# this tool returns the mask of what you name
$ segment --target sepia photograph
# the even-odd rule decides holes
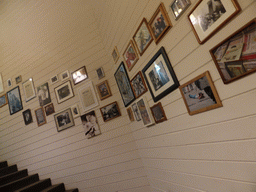
[[[33,122],[31,111],[32,110],[28,109],[22,112],[25,125],[27,125]]]
[[[101,108],[100,109],[103,119],[104,122],[106,122],[110,120],[114,119],[122,115],[121,114],[121,113],[117,102],[113,102],[113,103],[107,105]]]
[[[158,123],[162,122],[167,120],[164,110],[162,106],[161,102],[158,103],[151,107],[150,108],[154,118],[155,122]]]
[[[87,79],[88,77],[88,76],[85,66],[82,67],[78,69],[72,73],[72,77],[74,85],[75,85]]]
[[[57,131],[59,132],[71,127],[75,125],[74,122],[74,121],[71,110],[70,108],[67,109],[59,113],[54,115],[55,122],[57,127]]]
[[[130,120],[130,121],[134,121],[134,117],[131,107],[128,107],[127,109],[127,113]]]
[[[95,114],[95,111],[91,111],[91,112],[85,114],[81,116],[81,119],[85,134],[86,138],[88,139],[96,136],[101,134],[101,133],[98,123],[97,118]]]
[[[20,83],[22,80],[22,78],[20,74],[19,76],[15,78],[16,84]]]
[[[134,66],[135,65],[139,58],[135,48],[132,40],[131,40],[128,45],[123,55],[124,59],[124,60],[129,71],[131,71],[131,70]]]
[[[23,109],[23,108],[20,92],[19,86],[16,87],[11,90],[7,92],[7,96],[9,107],[10,115],[12,115],[17,112]]]
[[[37,87],[37,92],[40,106],[43,106],[51,102],[51,100],[49,88],[48,84],[47,82]]]
[[[108,81],[106,80],[96,85],[100,99],[101,100],[103,100],[111,96],[112,95],[111,92],[110,88],[108,84]]]
[[[55,113],[55,109],[54,108],[53,103],[50,104],[44,107],[45,109],[46,116],[48,116],[54,113]]]

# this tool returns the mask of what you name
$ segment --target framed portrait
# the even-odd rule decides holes
[[[123,54],[124,60],[129,71],[131,71],[131,70],[134,66],[138,60],[139,58],[133,43],[132,40],[131,40],[128,45]]]
[[[121,113],[117,102],[112,102],[114,103],[111,103],[105,106],[100,108],[101,113],[102,115],[104,123],[105,122],[109,121],[118,117],[121,116]]]
[[[118,61],[119,57],[119,53],[117,47],[115,46],[112,52],[112,56],[115,63]]]
[[[188,18],[193,30],[199,44],[203,44],[219,30],[241,10],[240,6],[239,5],[236,0],[227,0],[223,1],[217,0],[199,0],[199,1],[188,15]]]
[[[174,0],[170,5],[170,9],[171,9],[175,17],[175,20],[177,20],[185,11],[189,6],[191,4],[190,0]]]
[[[78,105],[79,104],[74,104],[76,105],[72,105],[70,108],[72,113],[72,115],[74,119],[78,117],[80,117],[80,111]]]
[[[82,67],[78,69],[72,73],[72,77],[74,85],[75,85],[87,79],[88,77],[88,76],[85,66]]]
[[[212,80],[209,72],[207,70],[206,72],[198,76],[186,83],[180,86],[179,88],[184,101],[189,114],[192,115],[206,111],[217,108],[222,106],[222,104]]]
[[[54,113],[55,113],[55,111],[53,103],[52,103],[50,104],[49,104],[44,107],[46,116],[48,116]]]
[[[97,89],[100,99],[101,100],[103,100],[111,96],[112,96],[112,94],[110,88],[108,84],[108,81],[106,80],[96,85]]]
[[[7,92],[7,96],[9,107],[10,115],[12,115],[17,112],[23,109],[22,101],[21,99],[19,86],[16,87],[11,90]]]
[[[10,87],[12,86],[12,81],[10,77],[7,81],[7,86]]]
[[[167,120],[164,110],[162,106],[161,102],[158,102],[158,103],[151,107],[150,108],[154,118],[155,122],[158,123],[162,122]]]
[[[64,110],[59,113],[54,115],[54,119],[56,124],[57,130],[59,132],[71,127],[75,125],[71,110],[69,107],[68,109]]]
[[[95,111],[91,111],[91,112],[85,114],[81,116],[81,119],[85,134],[86,138],[89,139],[96,136],[101,134],[101,133],[97,119],[96,114],[95,116]]]
[[[149,27],[151,31],[151,33],[153,37],[156,44],[158,44],[160,41],[172,26],[172,25],[167,12],[166,11],[165,7],[163,3],[161,3],[150,20],[149,23]]]
[[[1,72],[0,74],[0,93],[4,92],[4,89],[2,77]]]
[[[28,109],[22,112],[25,125],[27,125],[33,122],[31,111],[32,110]]]
[[[89,82],[78,89],[78,92],[82,106],[84,112],[89,110],[99,105],[96,94],[94,90],[94,88],[92,83],[91,81]]]
[[[146,99],[145,97],[143,98],[141,98],[137,103],[138,108],[142,119],[144,125],[147,126],[153,125],[155,123],[151,113],[150,114],[150,110]]]
[[[133,37],[134,43],[135,41],[135,46],[136,46],[138,51],[141,57],[145,51],[153,40],[153,38],[150,31],[146,18],[143,18],[143,19],[135,33]]]
[[[101,67],[96,70],[96,71],[98,78],[99,79],[103,79],[101,78],[105,77],[105,75],[102,67]]]
[[[224,84],[227,84],[234,81],[246,76],[256,71],[256,47],[252,45],[254,45],[256,41],[256,19],[253,19],[248,23],[232,34],[227,38],[210,50],[210,53],[216,66]]]
[[[27,102],[35,97],[36,97],[35,89],[34,86],[32,78],[29,78],[29,79],[22,83],[23,88],[26,102]]]
[[[144,76],[149,89],[153,99],[155,103],[156,102],[164,97],[179,87],[179,82],[172,67],[168,57],[163,47],[162,46],[159,50],[153,57],[149,62],[143,69],[142,72]]]
[[[40,126],[44,124],[46,124],[46,117],[44,112],[43,107],[41,107],[35,110],[35,114],[38,126]]]
[[[50,78],[51,85],[52,84],[57,83],[59,80],[58,75],[54,75],[54,76]]]
[[[60,74],[60,76],[62,81],[64,81],[70,78],[69,71],[67,70],[63,72]]]
[[[123,62],[122,62],[118,68],[114,75],[119,89],[119,91],[123,100],[124,106],[126,107],[135,100],[135,97],[131,87],[129,78]]]
[[[72,82],[68,81],[64,83],[55,88],[54,89],[56,96],[58,104],[59,103],[61,103],[75,96],[74,95],[72,88],[71,83]]]
[[[22,78],[20,74],[19,76],[15,78],[16,84],[20,83],[22,80]]]
[[[8,105],[7,97],[5,93],[4,95],[0,96],[0,108],[6,105],[7,103]]]
[[[130,121],[134,121],[134,117],[131,107],[128,107],[127,109],[127,113],[130,120]]]
[[[136,119],[136,121],[140,121],[141,119],[141,118],[137,104],[138,103],[134,103],[134,105],[133,103],[131,107],[134,113],[134,115]]]
[[[142,95],[147,92],[147,87],[142,75],[143,74],[139,71],[134,77],[131,81],[130,83],[133,90],[134,94],[136,98],[140,97]]]
[[[50,93],[49,89],[48,82],[45,83],[37,87],[37,92],[40,106],[43,106],[49,104],[51,101]]]

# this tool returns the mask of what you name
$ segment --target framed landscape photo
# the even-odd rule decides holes
[[[100,99],[101,100],[103,100],[111,96],[112,96],[112,94],[110,88],[108,84],[108,81],[106,80],[96,85],[97,89]]]
[[[58,104],[59,103],[61,103],[75,96],[74,95],[72,88],[71,83],[72,82],[68,81],[60,85],[54,89],[56,96]]]
[[[74,85],[75,85],[87,79],[88,77],[88,76],[85,66],[82,67],[78,69],[72,73],[72,77]]]
[[[64,81],[68,79],[69,79],[70,75],[69,76],[69,71],[67,70],[63,72],[60,74],[60,76],[62,81]]]
[[[130,120],[130,121],[134,121],[134,117],[131,107],[128,107],[127,109],[127,113]]]
[[[22,112],[25,125],[27,125],[33,122],[31,111],[32,110],[28,109]]]
[[[72,113],[72,115],[74,119],[80,117],[80,111],[78,105],[79,104],[74,104],[76,105],[72,105],[70,108]]]
[[[95,111],[91,111],[91,112],[85,114],[81,116],[81,119],[85,134],[86,138],[89,139],[96,136],[101,134],[101,133],[98,123],[97,118],[95,114]]]
[[[155,103],[156,102],[179,87],[179,82],[172,67],[164,48],[162,46],[159,50],[153,57],[149,62],[143,69],[142,72],[144,76],[149,89],[153,99]]]
[[[138,108],[142,119],[144,125],[147,126],[153,125],[155,123],[151,113],[150,112],[149,106],[148,106],[146,98],[144,97],[145,98],[141,98],[137,103]]]
[[[9,107],[10,115],[12,115],[17,112],[23,109],[22,101],[21,99],[19,86],[16,87],[11,90],[7,92],[7,96]]]
[[[189,114],[192,115],[203,112],[223,106],[212,80],[209,72],[207,70],[206,72],[194,78],[188,82],[180,86],[179,88],[184,101]]]
[[[51,77],[50,82],[51,80],[51,84],[57,83],[59,80],[58,75],[53,75],[55,76]]]
[[[35,89],[34,86],[32,78],[29,79],[22,83],[23,88],[26,101],[27,102],[35,97],[36,97]]]
[[[71,110],[70,108],[67,109],[62,111],[57,114],[54,115],[54,119],[56,124],[57,130],[59,132],[71,127],[75,125]]]
[[[44,107],[45,109],[46,116],[48,116],[54,113],[55,113],[55,111],[53,103],[52,103],[48,105],[47,105]]]
[[[138,98],[142,95],[147,92],[147,87],[143,77],[142,73],[139,71],[134,77],[131,81],[130,84],[131,82],[131,86],[133,90],[135,97]]]
[[[96,71],[98,78],[99,79],[103,79],[101,78],[105,77],[105,75],[102,67],[101,67],[96,70]]]
[[[132,40],[131,40],[128,45],[125,51],[124,50],[123,58],[124,56],[124,60],[129,71],[131,71],[131,70],[134,66],[135,65],[139,58],[133,43]]]
[[[119,53],[117,47],[115,46],[113,51],[112,52],[112,56],[115,63],[118,61],[119,57]]]
[[[48,83],[47,81],[46,83],[44,83],[41,85],[37,87],[37,92],[40,106],[43,106],[49,104],[51,101],[50,93]]]
[[[241,9],[239,5],[236,0],[199,0],[199,1],[188,15],[188,18],[191,25],[194,33],[200,45],[204,43],[219,30],[238,13]]]
[[[158,103],[151,107],[150,108],[154,118],[155,122],[158,123],[162,122],[167,120],[164,110],[162,106],[161,102]]]
[[[114,103],[111,103],[105,106],[100,108],[101,113],[102,115],[104,123],[105,122],[109,121],[118,117],[121,116],[121,113],[117,102],[112,102]]]
[[[140,121],[141,119],[141,118],[138,107],[136,101],[133,105],[132,103],[132,106],[131,106],[134,113],[134,115],[136,119],[136,121]]]
[[[44,113],[43,107],[42,107],[40,108],[39,108],[35,110],[35,114],[38,126],[40,126],[44,124],[46,124],[46,117]]]
[[[170,5],[170,9],[171,9],[174,15],[176,20],[182,15],[189,6],[191,4],[190,0],[174,0]]]
[[[8,105],[7,97],[5,93],[4,95],[0,96],[0,108],[6,105],[7,103]]]

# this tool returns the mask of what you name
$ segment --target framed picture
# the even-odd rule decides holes
[[[50,92],[49,89],[48,82],[45,83],[37,87],[37,92],[40,106],[43,106],[51,102]]]
[[[16,84],[20,83],[22,80],[22,78],[20,74],[19,76],[15,78]]]
[[[147,93],[147,88],[144,80],[142,76],[142,73],[139,71],[134,77],[131,81],[130,84],[131,82],[131,86],[133,90],[135,97],[137,98],[144,94],[146,91]]]
[[[174,15],[176,20],[182,15],[189,6],[191,4],[190,0],[174,0],[170,5],[170,9],[171,9]]]
[[[22,101],[21,99],[19,86],[16,87],[11,90],[7,92],[7,96],[9,107],[10,115],[11,115],[23,109]]]
[[[114,103],[111,103],[101,108],[100,109],[103,119],[104,122],[106,122],[113,119],[118,117],[121,116],[121,113],[117,102],[112,102]]]
[[[67,109],[59,113],[54,115],[54,119],[56,124],[57,130],[59,132],[71,127],[75,125],[71,110],[70,108]]]
[[[60,76],[62,81],[64,81],[68,79],[70,77],[69,72],[68,70],[65,71],[60,74]]]
[[[196,5],[188,15],[188,18],[191,25],[194,33],[200,45],[204,43],[219,30],[230,20],[238,13],[241,9],[239,5],[236,0],[227,0],[223,1],[217,0],[199,0],[199,1]]]
[[[119,53],[117,47],[115,46],[113,51],[112,52],[112,56],[115,63],[118,61],[119,57]]]
[[[162,46],[160,49],[143,69],[142,71],[149,89],[153,99],[155,103],[156,102],[179,87],[179,83],[174,71],[169,60],[164,48]]]
[[[60,85],[54,89],[56,96],[58,104],[59,103],[61,103],[75,96],[74,95],[72,88],[71,83],[72,82],[68,81]]]
[[[4,92],[4,89],[2,77],[1,72],[0,74],[0,93]]]
[[[135,97],[131,87],[129,78],[123,62],[122,62],[118,68],[114,75],[119,89],[119,91],[123,100],[124,106],[126,107],[135,100]]]
[[[88,76],[85,66],[82,67],[78,69],[72,73],[72,77],[74,85],[75,85],[87,79],[88,77]]]
[[[78,105],[79,104],[76,104],[70,107],[72,114],[72,115],[74,119],[78,117],[80,117],[80,111]]]
[[[33,122],[31,111],[32,110],[28,109],[22,112],[25,125],[27,125]]]
[[[224,84],[227,84],[234,81],[246,76],[247,75],[256,72],[256,47],[252,45],[254,45],[256,41],[255,39],[256,35],[256,19],[254,19],[234,33],[210,50],[210,53],[216,66]]]
[[[38,126],[40,126],[44,124],[46,124],[46,117],[44,113],[43,107],[39,108],[35,110],[35,114],[37,121]]]
[[[45,109],[46,116],[48,116],[54,113],[55,113],[55,111],[53,103],[50,104],[44,107]]]
[[[196,77],[188,82],[184,84],[179,87],[181,93],[187,109],[189,114],[192,115],[206,111],[217,108],[222,106],[222,103],[218,95],[215,87],[210,76],[210,74],[207,70],[206,72]]]
[[[134,113],[134,115],[136,119],[136,121],[140,121],[141,119],[141,118],[137,104],[138,103],[133,103],[135,104],[131,104],[133,105],[131,106]]]
[[[12,81],[10,77],[7,81],[7,86],[10,87],[12,86]]]
[[[154,118],[155,122],[158,123],[162,122],[167,120],[164,110],[162,106],[161,102],[160,102],[156,104],[150,108]]]
[[[88,83],[84,85],[79,89],[78,88],[78,92],[82,106],[84,112],[89,110],[99,105],[94,88],[92,82],[88,82]]]
[[[96,85],[97,89],[100,99],[101,100],[103,100],[111,96],[112,96],[112,94],[110,88],[108,84],[108,81],[106,80]]]
[[[96,116],[94,111],[92,111],[90,112],[85,114],[81,116],[81,119],[85,134],[86,138],[88,138],[88,139],[96,136],[101,134],[101,133]]]
[[[5,93],[4,95],[0,96],[0,108],[6,105],[7,103],[8,105],[7,97]]]
[[[133,39],[137,48],[137,49],[139,52],[140,56],[142,56],[145,51],[153,40],[153,38],[150,31],[146,18],[143,18],[143,19],[135,33],[133,37]]]
[[[51,80],[51,84],[57,83],[59,80],[58,75],[54,75],[56,76],[51,77],[50,82]]]
[[[105,77],[105,75],[102,67],[101,67],[96,70],[96,71],[98,78],[99,79],[103,79],[101,78]]]
[[[27,102],[35,97],[36,97],[35,89],[34,86],[32,78],[29,79],[22,83],[25,97],[26,101]]]
[[[165,4],[161,3],[150,20],[149,23],[149,27],[151,31],[151,33],[153,37],[156,44],[158,44],[163,37],[172,26],[164,5]]]
[[[141,98],[137,103],[138,108],[142,119],[144,125],[147,126],[153,125],[155,123],[151,113],[150,114],[150,110],[148,106],[146,98]]]
[[[134,121],[134,118],[133,113],[131,107],[128,107],[127,109],[127,113],[129,117],[130,121]]]
[[[129,71],[131,71],[131,70],[134,66],[135,65],[139,58],[133,43],[132,40],[131,40],[128,45],[125,51],[124,50],[123,58],[124,56],[124,60]]]

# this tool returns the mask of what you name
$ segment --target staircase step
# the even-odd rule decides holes
[[[0,169],[0,177],[6,175],[17,171],[18,169],[17,170],[17,165],[13,165],[11,166],[5,167]]]
[[[8,166],[8,165],[7,161],[2,161],[4,162],[0,162],[0,169]]]
[[[65,192],[65,188],[64,183],[59,184],[53,185],[41,191],[42,192]]]
[[[14,192],[38,192],[45,189],[46,188],[50,186],[51,186],[51,181],[49,177],[48,179],[40,180],[24,187],[17,190]]]
[[[67,190],[64,192],[79,192],[77,188],[73,189]]]
[[[4,176],[0,177],[0,186],[3,185],[4,185],[11,182],[27,176],[28,176],[28,172],[26,168],[25,170],[18,171]]]

